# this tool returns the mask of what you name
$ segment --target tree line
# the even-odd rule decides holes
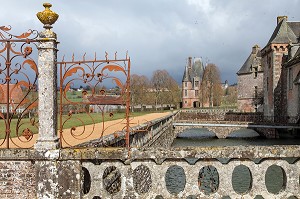
[[[143,107],[145,105],[153,105],[157,108],[159,104],[161,108],[162,104],[178,106],[182,100],[182,91],[181,87],[171,75],[165,70],[155,70],[150,79],[144,75],[139,75],[135,74],[131,75],[131,81],[130,85],[131,89],[131,103],[132,107],[137,106]],[[201,106],[209,107],[218,106],[222,104],[232,104],[236,103],[237,96],[236,95],[236,88],[234,87],[222,88],[220,73],[218,68],[215,64],[211,63],[205,67],[203,74],[198,96]]]
[[[175,106],[181,101],[181,91],[179,86],[175,79],[169,75],[169,73],[165,70],[157,70],[153,72],[151,79],[149,79],[144,75],[139,75],[135,74],[131,75],[131,105],[134,106],[138,105],[142,107],[145,105],[153,105],[157,108],[159,104],[161,108],[163,104]]]

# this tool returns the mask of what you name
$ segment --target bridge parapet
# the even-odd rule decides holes
[[[144,123],[136,126],[130,129],[130,147],[170,147],[173,141],[176,136],[175,132],[173,130],[173,118],[176,116],[177,112],[167,115],[167,116],[150,121]],[[107,146],[112,147],[121,147],[125,146],[125,141],[126,131],[120,131],[113,134],[102,137],[104,138],[94,140],[78,145],[78,147],[103,147]]]
[[[265,198],[280,198],[285,199],[291,196],[300,197],[299,188],[300,161],[297,160],[300,150],[298,146],[284,146],[282,147],[212,147],[190,148],[179,148],[167,150],[161,148],[149,150],[133,149],[129,159],[124,160],[125,152],[117,151],[116,156],[110,156],[108,161],[105,152],[103,157],[107,161],[97,164],[89,160],[91,156],[92,151],[81,151],[82,165],[86,171],[84,175],[90,176],[90,181],[84,181],[82,185],[89,185],[88,189],[82,198],[92,198],[96,196],[100,198],[110,198],[113,196],[117,198],[134,198],[153,199],[159,195],[165,198],[185,198],[193,196],[199,198],[221,198],[228,195],[232,198],[253,198],[257,195],[261,195]],[[241,165],[245,167],[250,173],[249,187],[241,193],[233,182],[237,180],[234,176],[239,177],[235,169]],[[265,184],[265,179],[270,178],[272,167],[278,167],[282,172],[282,186],[277,190],[269,188],[271,186]],[[287,162],[283,157],[290,157],[293,161]],[[96,153],[101,154],[100,149],[94,149]],[[97,158],[102,158],[99,154]],[[84,160],[86,156],[89,158]]]
[[[1,198],[35,198],[39,181],[46,180],[50,172],[56,176],[53,183],[56,187],[59,198],[89,199],[94,198],[116,198],[125,199],[129,198],[142,199],[152,199],[159,195],[165,198],[186,198],[190,196],[197,198],[220,198],[227,196],[234,198],[253,198],[257,195],[267,198],[287,199],[291,196],[300,197],[299,189],[300,161],[299,162],[300,146],[249,146],[227,147],[209,147],[175,148],[170,149],[160,148],[144,149],[132,148],[130,152],[123,148],[77,148],[50,150],[42,154],[33,149],[4,149],[0,151],[0,169],[3,182],[7,182],[5,186],[0,186]],[[236,182],[240,175],[237,171],[241,166],[249,177],[243,181],[243,188],[239,188]],[[60,168],[56,171],[49,168],[45,170],[38,166],[49,159]],[[273,169],[280,171],[274,177]],[[274,181],[266,184],[272,175]],[[22,192],[14,187],[23,186]]]
[[[250,113],[242,112],[238,112],[238,110],[232,109],[233,110],[225,109],[197,109],[193,110],[181,110],[177,117],[176,116],[175,121],[190,121],[188,122],[197,121],[216,121],[214,122],[220,121],[227,122],[225,121],[238,122],[243,122],[257,124],[272,124],[289,125],[293,124],[294,125],[299,125],[299,116],[295,117],[290,117],[278,115],[279,116],[264,116],[263,113],[256,112]]]

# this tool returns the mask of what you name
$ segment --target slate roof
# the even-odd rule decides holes
[[[299,62],[300,62],[300,46],[297,51],[293,57],[286,63],[284,63],[284,66],[288,67]]]
[[[185,69],[183,77],[182,82],[191,82],[191,78],[189,72],[188,66],[186,66]]]
[[[251,67],[255,65],[256,63],[255,64],[256,59],[259,61],[261,61],[261,56],[260,47],[257,45],[256,45],[252,48],[255,48],[255,52],[253,49],[252,51],[247,59],[240,69],[237,73],[239,75],[243,74],[247,74],[251,72]]]
[[[279,22],[272,35],[267,44],[268,45],[274,43],[294,43],[298,43],[298,38],[300,35],[300,22],[287,22],[287,19],[285,18],[281,21]]]
[[[87,96],[88,101],[92,104],[97,105],[125,105],[125,101],[123,100],[122,96],[118,95],[99,95],[95,96]]]
[[[193,78],[198,77],[199,77],[199,80],[201,80],[203,75],[204,69],[203,63],[201,59],[200,58],[196,58],[195,57],[194,62],[191,68],[188,67],[188,65],[186,65],[185,70],[183,76],[182,82],[191,82]]]

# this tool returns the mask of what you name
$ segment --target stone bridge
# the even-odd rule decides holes
[[[238,130],[245,129],[251,129],[257,132],[260,136],[268,138],[277,138],[278,134],[277,136],[276,130],[281,129],[292,129],[296,130],[300,129],[300,126],[290,126],[292,125],[284,126],[262,125],[256,125],[244,123],[240,123],[232,122],[234,123],[226,122],[221,122],[223,123],[211,121],[213,122],[200,122],[202,121],[192,123],[184,122],[180,121],[180,122],[175,121],[173,124],[175,133],[177,135],[189,129],[194,129],[205,128],[211,132],[215,133],[215,135],[219,138],[226,138],[232,133]]]
[[[231,126],[227,125],[223,126],[224,125],[218,126],[211,124],[213,123],[208,124],[186,123],[174,123],[174,130],[176,135],[177,135],[187,130],[192,129],[199,129],[204,128],[213,133],[219,138],[226,138],[232,133],[237,130],[244,129],[245,129],[245,127],[235,126]]]
[[[278,138],[280,130],[288,131],[286,130],[291,129],[294,131],[299,131],[300,127],[299,124],[283,122],[284,123],[275,123],[270,121],[270,118],[266,118],[261,115],[261,113],[239,113],[235,110],[219,109],[201,109],[199,110],[182,110],[178,112],[174,118],[173,124],[175,133],[177,135],[182,132],[189,129],[204,128],[216,134],[217,138],[225,138],[235,131],[242,129],[251,129],[257,132],[260,136],[268,138]]]

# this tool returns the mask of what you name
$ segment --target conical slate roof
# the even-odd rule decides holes
[[[183,77],[182,82],[190,82],[191,80],[191,78],[189,72],[188,66],[186,66],[185,69]]]
[[[237,73],[238,75],[250,73],[251,71],[251,67],[255,65],[256,64],[255,61],[260,61],[261,59],[260,47],[257,45],[256,45],[252,48],[252,52],[251,53],[245,62]]]
[[[194,75],[198,77],[200,77],[201,80],[203,75],[204,69],[204,67],[202,62],[200,58],[195,58],[194,61],[193,67],[194,71]]]
[[[200,81],[202,79],[204,68],[203,64],[200,58],[195,58],[193,63],[192,66],[188,67],[188,65],[186,65],[185,70],[183,76],[182,82],[191,82],[193,78],[197,77]]]

